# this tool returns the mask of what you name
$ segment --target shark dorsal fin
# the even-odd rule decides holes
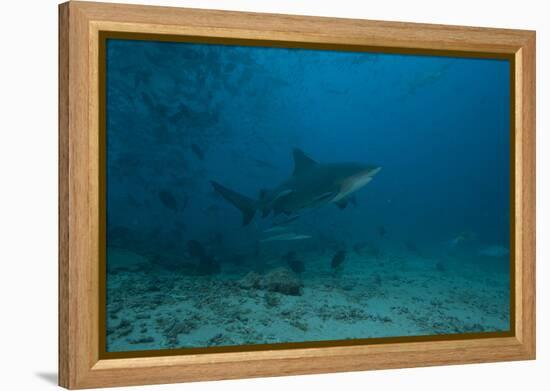
[[[300,173],[317,165],[318,163],[306,155],[302,150],[296,148],[293,150],[294,164],[294,175],[300,174]]]

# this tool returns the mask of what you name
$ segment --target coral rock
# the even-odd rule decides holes
[[[237,284],[240,288],[245,289],[260,289],[262,281],[261,277],[258,273],[251,271],[238,281]]]
[[[298,296],[302,294],[302,282],[294,272],[286,268],[276,268],[265,275],[262,282],[263,288],[271,292],[276,292],[287,295]]]

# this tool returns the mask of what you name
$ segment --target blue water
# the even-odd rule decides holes
[[[107,48],[107,351],[121,351],[499,331],[509,330],[510,195],[510,62],[503,60],[216,45],[108,39]],[[242,225],[242,212],[212,187],[211,180],[256,201],[261,189],[273,189],[293,175],[293,150],[298,149],[319,164],[351,162],[383,168],[340,209],[333,202],[264,218],[258,210],[250,224]],[[306,236],[292,240],[269,240],[282,233]],[[295,283],[296,287],[278,287],[277,278]],[[341,264],[332,265],[337,252],[344,254]]]

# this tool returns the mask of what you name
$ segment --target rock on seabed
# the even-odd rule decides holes
[[[297,274],[288,269],[283,267],[279,267],[269,271],[264,277],[255,272],[250,272],[238,281],[237,284],[241,289],[256,289],[280,293],[285,295],[298,296],[302,295],[302,288],[303,284]]]

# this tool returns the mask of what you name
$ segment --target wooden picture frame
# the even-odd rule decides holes
[[[302,374],[533,359],[535,355],[535,33],[531,31],[279,15],[70,1],[59,6],[59,385],[71,389]],[[223,352],[124,358],[106,358],[101,355],[100,305],[102,268],[99,261],[101,244],[99,211],[102,203],[100,176],[105,167],[100,158],[101,122],[99,72],[100,36],[103,31],[223,39],[250,40],[283,46],[354,47],[390,52],[413,53],[468,53],[473,56],[505,55],[512,60],[513,154],[512,190],[514,197],[512,220],[514,229],[511,250],[514,259],[512,273],[513,331],[506,336],[488,336],[477,338],[445,338],[334,346]]]

